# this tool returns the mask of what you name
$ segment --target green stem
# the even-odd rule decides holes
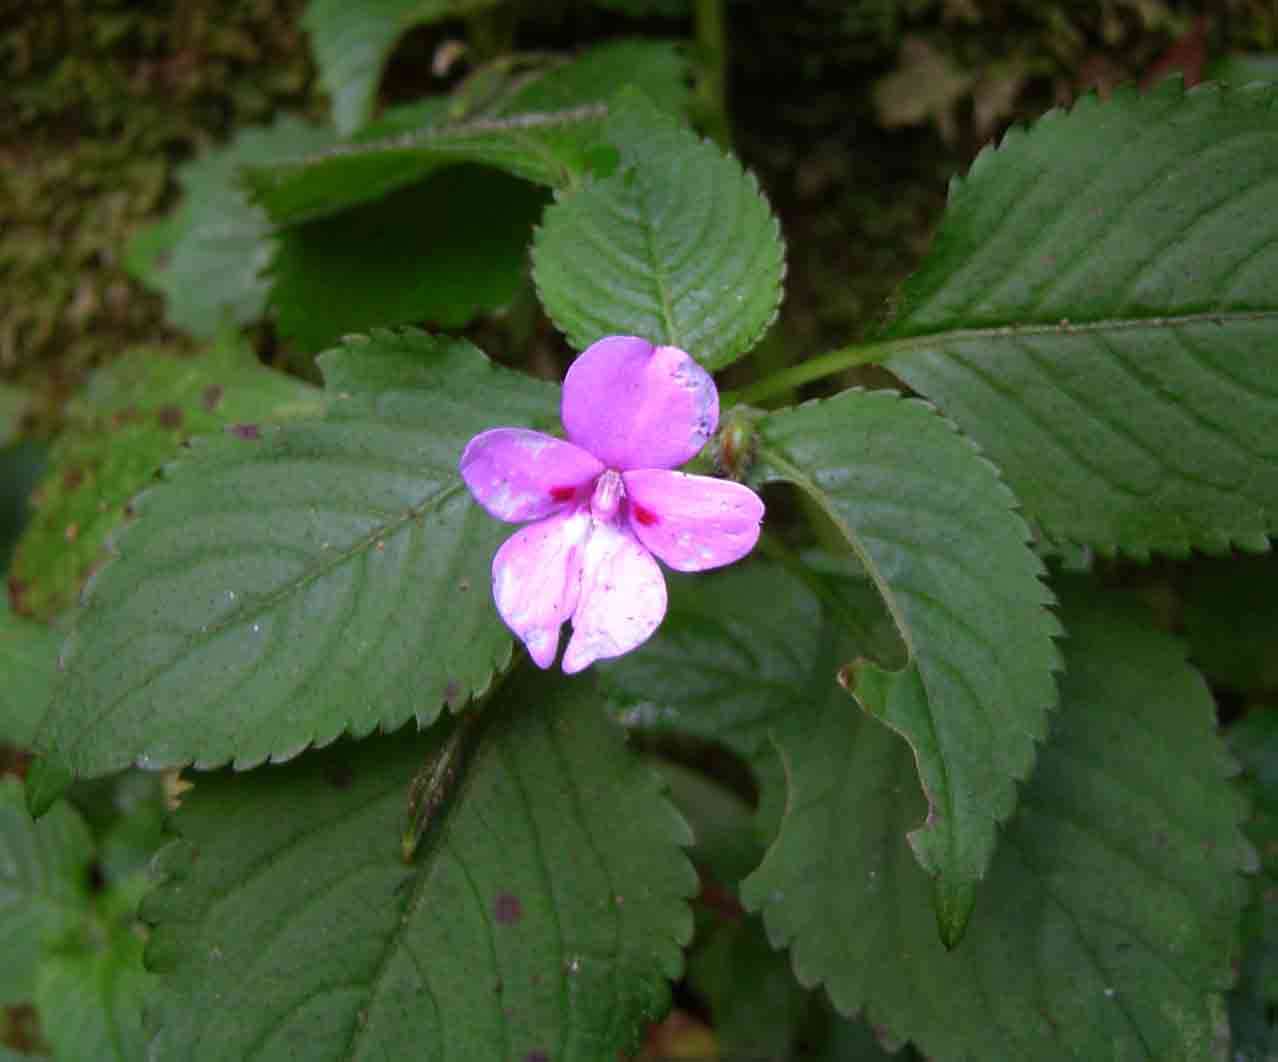
[[[696,41],[700,62],[700,72],[697,84],[697,94],[704,130],[719,146],[729,151],[731,147],[731,129],[728,115],[726,85],[727,57],[727,39],[723,0],[695,0],[694,11]]]
[[[855,367],[881,362],[898,350],[907,349],[914,340],[899,340],[845,347],[788,367],[735,392],[726,392],[720,397],[724,406],[740,403],[755,403],[792,390],[800,386]]]

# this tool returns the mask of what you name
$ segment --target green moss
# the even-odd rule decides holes
[[[0,48],[7,74],[5,107],[0,108],[0,215],[13,221],[0,228],[0,272],[6,291],[6,311],[0,318],[0,378],[26,382],[39,392],[46,422],[56,422],[56,408],[89,366],[105,362],[130,345],[163,334],[161,300],[142,291],[123,271],[123,247],[137,227],[169,206],[175,164],[240,125],[265,120],[277,107],[314,107],[309,51],[298,23],[302,0],[159,0],[143,5],[120,0],[51,0],[42,4],[2,0],[6,13]]]

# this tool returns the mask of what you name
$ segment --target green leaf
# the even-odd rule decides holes
[[[1013,499],[989,464],[925,404],[888,391],[852,392],[765,417],[760,423],[760,459],[751,477],[756,485],[786,481],[805,491],[842,531],[881,594],[910,653],[904,668],[889,670],[865,660],[854,661],[843,674],[863,707],[903,735],[913,748],[929,804],[926,821],[909,835],[920,865],[937,878],[939,926],[952,943],[961,932],[975,884],[985,872],[996,842],[996,825],[1010,815],[1016,802],[1016,782],[1028,776],[1055,697],[1053,674],[1059,662],[1052,640],[1060,628],[1045,606],[1052,599],[1040,579],[1042,565],[1027,544],[1027,527],[1012,510]]]
[[[155,981],[142,965],[143,940],[131,926],[115,925],[106,930],[106,940],[84,945],[66,944],[45,958],[38,968],[35,1000],[43,1034],[53,1048],[53,1059],[75,1062],[92,1059],[96,1062],[137,1062],[147,1056],[142,1017],[143,1004]]]
[[[690,67],[684,47],[678,42],[647,39],[623,39],[603,43],[585,50],[573,59],[548,68],[498,105],[496,113],[507,116],[527,112],[552,111],[576,107],[590,103],[606,103],[627,85],[638,90],[661,110],[676,118],[684,116],[691,104]]]
[[[834,685],[837,662],[832,660],[821,674],[823,615],[820,602],[794,575],[768,562],[756,561],[697,576],[669,575],[668,614],[644,650],[596,666],[612,712],[624,725],[656,733],[671,732],[720,741],[749,762],[766,743],[770,729],[790,711],[799,710],[810,698],[812,685]]]
[[[1222,1008],[1218,992],[1229,986],[1238,915],[1246,889],[1236,873],[1251,857],[1237,829],[1241,808],[1215,728],[1214,706],[1200,678],[1186,665],[1179,645],[1121,602],[1072,594],[1066,600],[1066,670],[1052,735],[1001,841],[962,945],[948,953],[936,938],[928,912],[930,885],[899,834],[925,810],[908,745],[837,697],[817,707],[779,739],[789,778],[787,813],[776,845],[742,892],[746,906],[762,911],[773,944],[788,945],[801,984],[823,983],[841,1012],[863,1011],[872,1024],[915,1042],[926,1057],[998,1059],[1215,1058]]]
[[[499,425],[550,426],[557,414],[557,388],[495,366],[468,343],[409,331],[354,338],[320,358],[331,401],[325,419],[269,430],[243,424],[219,440],[204,440],[137,504],[138,517],[118,539],[120,555],[95,577],[67,651],[66,673],[36,742],[84,778],[136,764],[156,768],[187,764],[248,766],[286,759],[312,744],[435,719],[443,703],[458,708],[511,660],[511,638],[496,616],[489,595],[491,557],[509,530],[472,503],[456,471],[461,450],[475,433]]]
[[[239,168],[252,163],[265,164],[280,158],[316,151],[333,143],[332,131],[286,116],[268,127],[241,129],[230,143],[188,162],[178,170],[183,199],[174,214],[158,223],[161,232],[145,230],[131,246],[132,265],[143,281],[166,297],[166,317],[176,326],[199,337],[213,339],[229,324],[242,325],[257,321],[265,312],[267,283],[259,274],[270,260],[272,245],[270,223],[264,211],[250,201],[239,180]]]
[[[27,439],[7,447],[0,447],[0,573],[8,573],[13,552],[32,515],[31,495],[45,469],[49,450],[43,440]],[[9,590],[16,594],[14,584],[9,580]]]
[[[721,368],[747,353],[775,318],[780,301],[784,251],[778,225],[754,178],[709,142],[705,142],[636,93],[627,92],[613,106],[604,134],[618,145],[623,160],[619,170],[563,197],[548,211],[534,247],[534,276],[546,311],[578,350],[608,334],[632,334],[685,349],[712,370]]]
[[[401,35],[412,27],[476,12],[496,5],[500,0],[363,0],[356,4],[344,0],[311,0],[301,22],[310,34],[321,84],[331,97],[335,127],[344,135],[350,134],[368,118],[373,107],[384,64]]]
[[[771,949],[758,918],[719,922],[710,932],[705,942],[690,957],[686,981],[690,990],[707,1003],[721,1057],[729,1059],[786,1059],[798,1057],[799,1034],[811,1004],[811,994],[801,989],[792,976],[784,954]]]
[[[1278,557],[1269,554],[1259,557],[1241,557],[1215,560],[1197,559],[1184,577],[1181,621],[1192,659],[1211,680],[1239,691],[1278,690]]]
[[[1086,96],[1068,113],[1054,112],[979,156],[967,178],[955,184],[932,253],[904,290],[902,312],[885,334],[885,364],[959,423],[997,464],[1028,513],[1050,536],[1145,558],[1152,550],[1183,556],[1191,547],[1223,552],[1231,543],[1262,550],[1278,509],[1278,393],[1271,384],[1278,352],[1278,214],[1271,205],[1278,174],[1278,86],[1184,89],[1173,80],[1146,94],[1120,89],[1108,103]]]
[[[45,945],[69,930],[83,915],[88,908],[89,865],[92,855],[92,841],[80,816],[64,803],[59,803],[37,823],[27,816],[21,783],[16,778],[0,776],[0,953],[5,957],[0,966],[0,1007],[33,1000],[36,967]]]
[[[669,786],[671,800],[692,830],[693,846],[690,854],[699,871],[717,885],[730,890],[759,864],[763,853],[754,825],[754,810],[742,796],[708,774],[669,760],[654,760],[653,764]]]
[[[349,143],[321,153],[247,167],[244,177],[256,198],[278,225],[291,225],[342,211],[418,182],[442,168],[466,162],[480,163],[543,185],[558,186],[578,179],[590,166],[600,136],[606,103],[621,85],[636,85],[672,114],[681,114],[688,104],[688,63],[682,51],[667,41],[620,41],[603,44],[539,73],[477,115],[451,121],[454,101],[437,97],[386,114]]]
[[[589,148],[599,133],[603,107],[590,105],[563,111],[478,120],[434,127],[381,140],[339,146],[326,151],[244,169],[243,180],[277,225],[292,225],[321,218],[382,197],[391,192],[419,182],[444,167],[470,162],[485,165],[541,185],[556,186],[577,178],[589,166]]]
[[[19,544],[10,575],[15,604],[21,611],[44,619],[71,606],[90,572],[102,561],[108,537],[126,520],[131,498],[152,480],[157,470],[177,454],[182,443],[195,434],[219,430],[225,424],[281,419],[318,410],[318,394],[311,386],[263,367],[248,348],[229,335],[198,357],[176,357],[148,350],[132,351],[93,375],[85,394],[68,409],[68,425],[53,448],[47,472],[37,491],[38,510]]]
[[[1243,950],[1239,981],[1229,999],[1232,1031],[1231,1056],[1234,1062],[1266,1062],[1273,1057],[1273,1048],[1278,1045],[1278,1024],[1271,1018],[1278,1003],[1278,712],[1271,708],[1255,708],[1229,729],[1229,747],[1247,771],[1243,783],[1252,805],[1246,832],[1261,857],[1258,873],[1252,878],[1250,902],[1243,918]]]
[[[183,841],[159,857],[171,880],[144,904],[144,916],[156,925],[147,959],[164,978],[153,1059],[270,1059],[435,1058],[599,1060],[632,1046],[643,1020],[658,1017],[669,1003],[667,979],[678,975],[692,920],[685,900],[697,887],[681,846],[688,843],[687,827],[660,794],[657,780],[598,711],[587,683],[562,684],[544,678],[522,685],[483,709],[491,715],[467,770],[408,866],[399,857],[407,787],[442,738],[445,724],[419,739],[399,736],[314,753],[283,769],[201,779],[175,820]]]
[[[440,328],[461,328],[478,313],[508,304],[524,281],[528,244],[547,197],[543,190],[502,174],[464,165],[437,174],[423,182],[374,202],[281,232],[273,265],[272,303],[277,307],[280,331],[307,350],[321,350],[344,335],[374,327],[428,321]],[[362,248],[358,270],[351,269],[351,248]]]
[[[36,726],[52,695],[61,635],[47,626],[13,614],[10,610],[7,595],[0,593],[0,743],[23,747],[30,746]]]

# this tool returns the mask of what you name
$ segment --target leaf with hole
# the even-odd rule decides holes
[[[250,766],[289,758],[311,744],[398,727],[411,718],[429,725],[445,703],[457,709],[511,659],[511,638],[495,614],[488,591],[490,561],[507,530],[472,503],[455,469],[463,446],[479,431],[499,425],[550,426],[557,416],[557,388],[494,366],[469,343],[408,331],[354,338],[320,358],[331,402],[324,418],[275,428],[236,424],[220,439],[205,439],[136,505],[139,516],[118,539],[119,555],[95,576],[66,652],[65,674],[35,743],[79,776],[97,776],[135,763],[153,768],[186,764]]]
[[[769,415],[760,421],[758,463],[751,475],[752,485],[788,482],[808,495],[844,535],[885,602],[909,655],[903,667],[859,659],[843,675],[864,708],[902,734],[912,746],[929,803],[926,819],[909,836],[919,863],[936,878],[938,926],[951,945],[960,937],[978,884],[994,851],[997,827],[1016,807],[1016,783],[1028,776],[1056,694],[1053,676],[1059,660],[1052,638],[1059,632],[1024,523],[1012,509],[1014,500],[989,463],[926,404],[886,391],[850,393]]]
[[[1171,80],[1147,95],[1120,89],[1108,103],[1086,96],[1069,112],[1054,112],[978,156],[968,176],[955,184],[931,254],[904,289],[901,312],[883,335],[885,364],[968,431],[1001,470],[1028,513],[1052,537],[1146,558],[1153,550],[1181,556],[1190,550],[1263,549],[1278,509],[1278,390],[1272,385],[1278,357],[1278,211],[1271,209],[1278,178],[1278,86],[1257,84],[1242,88],[1206,86],[1187,92]]]
[[[144,904],[143,915],[155,925],[147,960],[163,977],[152,1058],[202,1062],[224,1059],[342,1059],[355,1057],[598,1060],[632,1048],[643,1021],[662,1015],[692,929],[688,898],[697,886],[686,857],[687,827],[660,793],[659,783],[598,709],[587,682],[567,686],[538,676],[489,702],[463,776],[437,813],[411,864],[402,862],[399,843],[409,783],[440,744],[449,722],[418,738],[402,735],[313,753],[282,769],[201,779],[174,824],[183,839],[157,860],[168,881]]]
[[[786,813],[777,842],[742,891],[746,907],[761,911],[774,946],[788,946],[801,984],[823,984],[842,1013],[858,1013],[933,1058],[1147,1058],[1214,1059],[1245,885],[1237,873],[1253,858],[1238,829],[1242,807],[1217,736],[1213,701],[1173,638],[1152,630],[1142,610],[1085,589],[1066,596],[1066,668],[1052,734],[1000,842],[962,944],[948,953],[936,938],[929,910],[931,887],[901,835],[925,810],[909,745],[844,699],[826,700],[778,738],[789,781]]]
[[[616,172],[563,195],[547,212],[533,249],[534,277],[546,312],[578,350],[609,334],[631,334],[684,349],[713,371],[746,355],[775,318],[781,298],[784,251],[778,225],[754,178],[712,144],[701,139],[632,90],[618,95],[603,132],[619,149],[622,163]]]

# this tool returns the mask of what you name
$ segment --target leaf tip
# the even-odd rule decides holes
[[[954,881],[945,877],[939,877],[934,881],[933,900],[939,936],[946,951],[953,951],[963,939],[975,904],[976,892],[976,883],[970,880]]]
[[[32,819],[37,820],[43,817],[70,787],[74,780],[74,773],[64,761],[46,754],[37,757],[28,768],[24,789],[26,808]]]

